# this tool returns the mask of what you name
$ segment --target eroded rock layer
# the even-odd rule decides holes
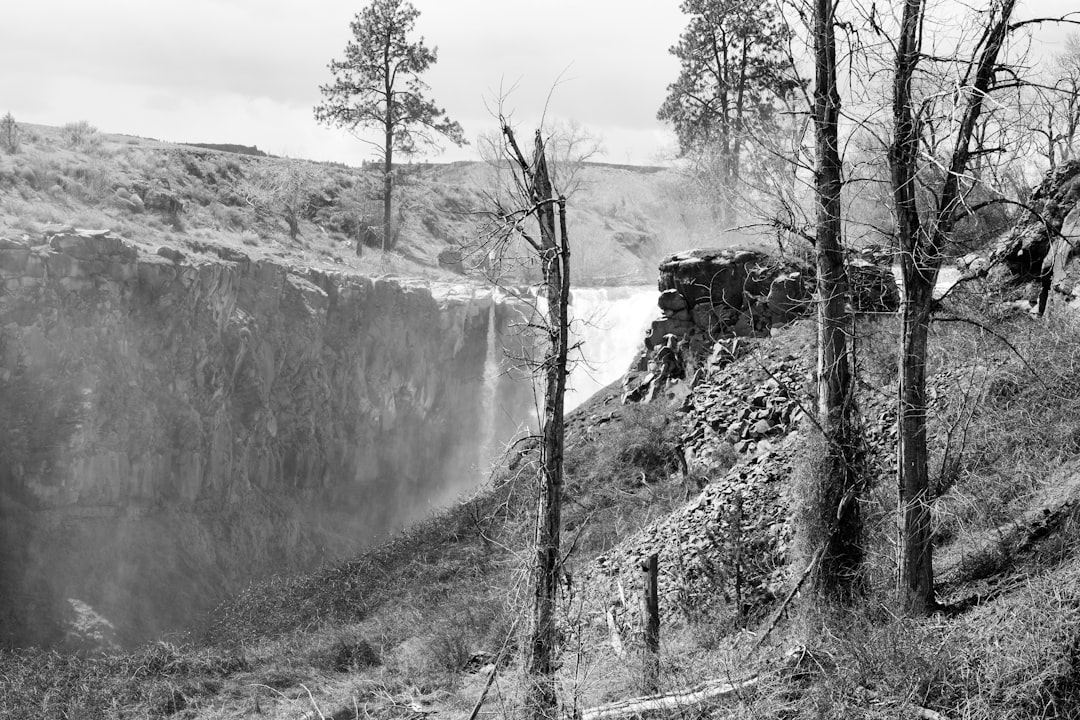
[[[69,231],[55,234],[44,244],[0,240],[0,507],[3,542],[0,560],[4,638],[10,642],[55,642],[63,631],[59,618],[71,597],[85,603],[117,625],[122,640],[130,642],[185,625],[255,576],[302,566],[372,541],[476,482],[483,448],[514,425],[482,419],[496,405],[504,419],[516,412],[520,390],[490,368],[494,348],[511,340],[509,310],[487,293],[463,286],[434,286],[285,267],[236,252],[229,260],[187,258],[175,251],[150,255],[108,233]]]

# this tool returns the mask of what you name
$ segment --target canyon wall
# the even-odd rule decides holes
[[[291,571],[370,543],[479,481],[484,449],[524,414],[528,391],[491,368],[519,327],[512,310],[483,289],[290,268],[230,250],[221,257],[186,256],[169,248],[150,254],[110,234],[65,231],[37,244],[0,239],[0,549],[0,640],[10,643],[62,641],[69,597],[87,604],[116,625],[119,642],[135,642],[190,624],[249,580],[275,571]],[[495,406],[504,418],[497,424],[484,417]]]

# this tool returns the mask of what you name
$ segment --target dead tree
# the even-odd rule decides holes
[[[531,160],[524,155],[509,124],[500,117],[505,156],[513,175],[513,190],[511,199],[492,198],[494,208],[481,213],[489,219],[481,231],[481,252],[488,257],[502,257],[509,246],[520,241],[540,263],[547,306],[542,324],[547,337],[545,354],[535,368],[543,378],[544,402],[541,430],[538,503],[535,536],[535,554],[531,566],[532,604],[526,647],[525,667],[529,684],[527,701],[529,714],[537,720],[557,716],[555,673],[557,661],[556,606],[560,572],[561,497],[563,481],[564,409],[569,343],[568,325],[570,252],[566,218],[566,196],[556,190],[549,168],[546,143],[540,131],[535,134]],[[535,221],[537,232],[525,227]]]

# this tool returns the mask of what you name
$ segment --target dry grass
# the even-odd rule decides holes
[[[995,323],[995,332],[1009,338],[1012,348],[1005,347],[1001,340],[974,326],[952,328],[941,344],[939,363],[950,357],[970,358],[949,377],[953,392],[939,401],[936,493],[939,497],[935,507],[938,542],[1001,525],[1015,516],[1044,487],[1056,468],[1066,459],[1080,455],[1080,356],[1076,351],[1076,338],[1080,336],[1080,321],[1063,317],[1033,322],[1027,318]]]
[[[485,163],[401,166],[397,170],[391,253],[381,251],[381,177],[376,167],[352,168],[334,164],[245,155],[102,133],[84,121],[59,127],[22,127],[18,153],[0,153],[0,185],[6,197],[17,197],[29,204],[32,213],[0,213],[0,235],[39,235],[53,223],[70,223],[76,214],[96,228],[122,229],[130,240],[149,246],[160,244],[171,232],[182,250],[188,237],[202,231],[218,244],[307,264],[370,273],[384,272],[461,279],[437,263],[439,252],[475,240],[478,210],[487,209],[493,177]],[[620,277],[624,282],[645,281],[659,256],[682,247],[687,237],[699,237],[708,245],[717,243],[701,210],[671,189],[679,184],[670,172],[590,165],[581,172],[585,180],[573,197],[570,226],[572,237],[589,238],[579,246],[576,279]],[[298,237],[291,240],[283,208],[251,201],[244,191],[257,177],[285,166],[304,175]],[[150,198],[165,195],[183,204],[179,211],[167,210]],[[533,279],[528,268],[516,280],[524,282]]]
[[[78,656],[38,650],[0,652],[0,717],[11,718],[43,717],[76,720],[116,717],[120,708],[127,708],[130,716],[156,718],[169,716],[181,709],[199,706],[203,699],[220,691],[225,678],[247,669],[247,661],[240,655],[191,646],[160,642],[134,653],[116,656]]]

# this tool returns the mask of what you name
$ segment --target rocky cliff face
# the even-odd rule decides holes
[[[121,640],[133,641],[188,623],[254,576],[291,569],[369,542],[477,481],[477,466],[498,429],[481,416],[496,406],[517,416],[519,390],[491,371],[498,347],[510,340],[510,311],[488,293],[463,286],[436,286],[291,268],[233,253],[229,260],[185,258],[174,250],[148,255],[108,233],[60,232],[41,245],[0,239],[0,508],[3,535],[0,568],[2,631],[7,641],[55,642],[63,631],[58,619],[69,598],[77,598],[117,624]]]

